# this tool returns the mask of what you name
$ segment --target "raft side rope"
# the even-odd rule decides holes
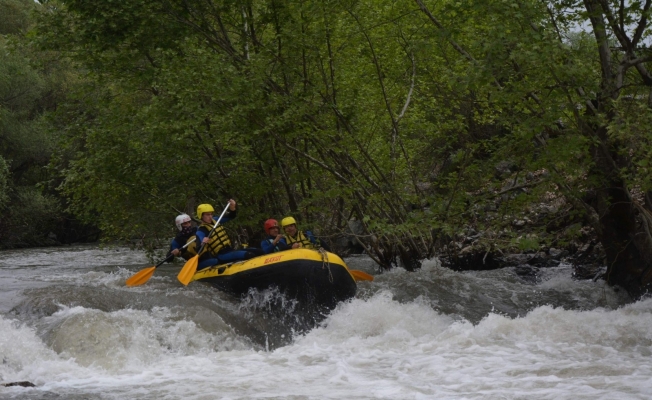
[[[329,274],[329,283],[333,283],[334,280],[330,266],[330,263],[328,259],[328,255],[326,250],[322,247],[318,247],[318,251],[321,255],[322,259],[322,269],[326,269],[327,267]]]

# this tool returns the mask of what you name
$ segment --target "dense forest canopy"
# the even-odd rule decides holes
[[[29,0],[1,0],[0,5],[0,248],[57,244],[61,241],[76,241],[97,238],[97,230],[85,226],[73,216],[65,211],[65,201],[56,190],[61,180],[61,173],[48,167],[52,154],[56,151],[58,138],[51,128],[48,114],[55,111],[58,105],[65,101],[69,88],[78,78],[79,72],[71,67],[64,57],[54,52],[38,50],[33,43],[33,13],[40,9],[37,4]]]
[[[3,129],[6,113],[32,135],[45,134],[37,149],[50,151],[49,178],[76,217],[101,229],[104,238],[155,240],[170,237],[175,212],[191,212],[198,203],[224,204],[231,196],[239,201],[239,226],[231,231],[243,242],[257,238],[264,219],[293,214],[302,225],[330,237],[354,229],[360,245],[381,265],[417,268],[420,260],[450,246],[456,235],[481,232],[475,246],[486,252],[567,244],[582,226],[595,232],[606,252],[609,282],[624,285],[633,295],[642,293],[652,280],[652,237],[650,161],[651,142],[650,1],[439,1],[418,0],[258,1],[119,1],[55,0],[33,5],[36,24],[27,28],[23,14],[3,14],[3,36],[22,34],[19,45],[2,44],[4,53],[11,55],[0,69],[11,70],[13,63],[41,64],[41,69],[5,80],[31,88],[20,105],[12,103],[9,86],[2,85]],[[66,84],[54,107],[32,108],[51,82],[42,80],[51,69],[60,74],[54,82]],[[0,189],[18,180],[14,155],[1,153]],[[2,0],[3,7],[28,3]],[[523,220],[528,226],[527,235],[518,229]],[[15,140],[3,130],[3,141]]]

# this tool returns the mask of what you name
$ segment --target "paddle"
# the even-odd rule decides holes
[[[204,247],[205,243],[202,243],[200,247],[197,252],[197,255],[188,260],[180,272],[177,277],[180,282],[184,285],[188,285],[191,280],[197,269],[198,261],[200,255]],[[222,213],[209,233],[207,237],[211,237],[210,236],[216,228],[229,207],[231,203],[229,202],[224,209]]]
[[[173,259],[175,255],[171,254],[155,266],[146,268],[140,271],[132,276],[126,280],[126,286],[136,286],[141,285],[147,282],[151,277],[157,268],[166,262]],[[185,244],[182,248],[183,250],[188,246],[195,241],[194,237],[193,239]]]
[[[374,277],[371,275],[365,272],[358,270],[349,270],[349,271],[356,281],[373,281]]]

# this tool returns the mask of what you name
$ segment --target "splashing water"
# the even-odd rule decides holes
[[[652,299],[629,304],[629,299],[598,282],[574,281],[568,265],[542,271],[536,282],[522,280],[511,269],[463,273],[442,269],[434,259],[414,274],[399,270],[377,276],[374,282],[360,282],[358,296],[327,315],[318,315],[273,291],[252,292],[240,301],[197,282],[183,288],[175,280],[179,264],[164,265],[146,285],[127,289],[123,280],[148,264],[142,253],[82,247],[63,250],[35,249],[0,253],[1,314],[0,321],[0,383],[26,381],[36,384],[34,388],[0,387],[0,398],[33,399],[68,398],[91,399],[200,399],[217,398],[240,399],[262,398],[289,399],[429,399],[434,398],[647,399],[652,381]],[[353,268],[374,272],[372,262],[363,256],[345,260]]]

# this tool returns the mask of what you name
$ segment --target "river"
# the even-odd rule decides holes
[[[196,281],[184,288],[175,278],[182,264],[164,264],[144,286],[126,287],[124,281],[138,270],[152,265],[143,253],[122,248],[100,249],[96,245],[0,251],[0,383],[30,381],[35,387],[0,387],[1,399],[534,399],[652,399],[652,299],[631,303],[622,291],[616,291],[599,282],[573,280],[569,265],[540,270],[537,276],[524,279],[511,268],[478,272],[456,272],[441,267],[436,259],[425,261],[423,269],[412,274],[399,269],[380,275],[371,260],[364,256],[345,258],[350,267],[375,274],[374,282],[359,282],[357,297],[322,317],[273,292],[251,293],[246,299],[235,299]]]

